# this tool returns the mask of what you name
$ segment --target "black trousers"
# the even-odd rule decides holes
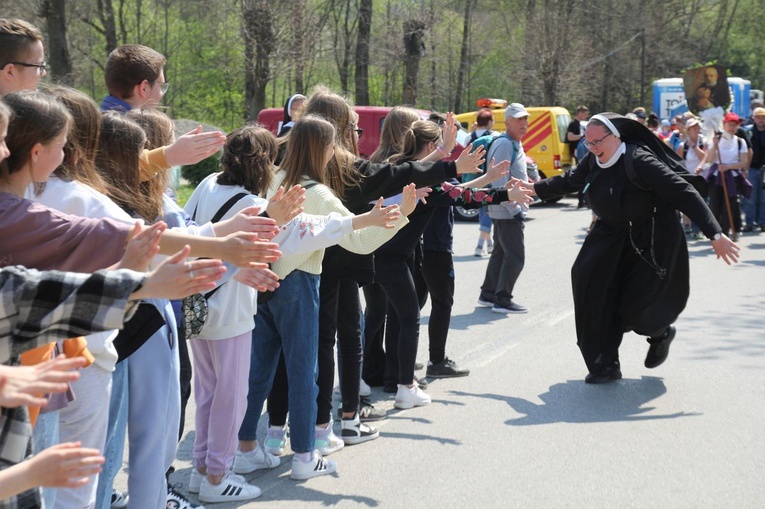
[[[414,366],[416,359],[419,337],[420,316],[418,299],[411,268],[412,256],[409,260],[397,257],[382,257],[376,254],[375,261],[375,277],[385,293],[388,303],[388,318],[385,338],[387,367],[389,374],[396,377],[396,383],[408,385],[413,383],[414,377]]]
[[[708,187],[709,207],[725,233],[730,235],[730,223],[724,194],[722,186],[710,185]],[[739,196],[729,197],[733,222],[733,227],[735,232],[740,232],[742,228],[742,223]]]
[[[434,364],[441,362],[445,359],[445,349],[450,323],[452,309],[454,301],[455,278],[452,252],[424,251],[422,265],[415,280],[418,288],[419,304],[422,309],[429,294],[431,299],[431,312],[428,323],[429,345],[429,359]]]
[[[381,286],[377,282],[363,286],[366,305],[364,313],[364,340],[363,371],[362,376],[366,383],[372,386],[380,386],[385,383],[386,363],[386,356],[384,348],[384,339],[387,308],[387,299]],[[395,384],[395,379],[390,381]]]

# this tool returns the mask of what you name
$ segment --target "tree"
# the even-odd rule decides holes
[[[274,47],[273,17],[272,13],[271,2],[267,0],[242,0],[242,30],[244,38],[245,52],[245,120],[250,121],[256,120],[260,110],[266,107],[266,87],[268,83],[270,70],[270,56]]]
[[[355,103],[358,105],[369,105],[369,85],[368,80],[369,50],[372,20],[372,0],[361,0],[359,6],[357,42],[356,48],[354,81],[355,87]]]
[[[457,85],[455,94],[453,111],[461,111],[462,107],[462,102],[465,85],[465,77],[469,71],[470,63],[469,47],[470,43],[470,29],[472,22],[472,11],[477,0],[465,0],[463,34],[461,48],[460,65],[459,65]]]
[[[46,22],[46,29],[48,38],[47,49],[48,59],[50,63],[51,73],[52,77],[58,82],[71,85],[73,81],[72,72],[72,64],[69,53],[67,39],[67,30],[65,6],[65,0],[43,0],[40,5],[40,13]]]
[[[420,58],[425,55],[425,45],[424,41],[425,33],[425,22],[415,19],[409,19],[403,24],[404,31],[405,59],[405,73],[403,95],[403,103],[408,104],[415,105],[417,100]]]

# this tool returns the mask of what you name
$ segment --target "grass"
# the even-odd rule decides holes
[[[180,207],[184,207],[193,192],[196,187],[189,185],[182,185],[175,190],[176,200]]]

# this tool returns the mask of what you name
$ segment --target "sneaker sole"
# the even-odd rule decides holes
[[[331,449],[317,449],[322,456],[323,457],[330,455],[343,449],[345,444],[341,439],[340,445]]]
[[[357,435],[346,437],[340,437],[346,445],[355,445],[359,444],[379,438],[379,431],[377,431],[373,434],[362,436],[357,436]]]
[[[492,308],[492,312],[498,314],[524,314],[528,313],[528,310],[518,311],[502,309],[502,310],[494,308]]]
[[[272,466],[263,465],[265,466],[258,466],[252,469],[248,469],[238,468],[235,465],[233,468],[234,473],[239,475],[248,474],[252,473],[259,470],[266,470],[276,468],[280,465],[276,464]]]
[[[297,481],[306,480],[324,475],[328,475],[336,472],[336,465],[326,469],[318,472],[314,471],[304,475],[297,475],[293,473],[290,474],[290,478]]]
[[[393,404],[395,408],[403,410],[410,409],[417,407],[425,406],[430,405],[431,401],[415,403],[404,403],[397,401]]]
[[[464,372],[466,373],[446,374],[434,374],[428,373],[427,376],[429,378],[439,379],[442,378],[456,378],[465,377],[469,376],[470,372]]]
[[[237,501],[241,501],[252,500],[260,497],[262,493],[258,492],[256,495],[250,496],[228,496],[224,495],[202,496],[200,493],[199,500],[200,502],[209,503],[232,502]]]
[[[493,308],[494,304],[490,302],[478,300],[476,304],[478,306],[476,307],[489,308]]]

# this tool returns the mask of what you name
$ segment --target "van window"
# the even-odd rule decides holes
[[[566,114],[560,114],[556,116],[556,122],[558,127],[558,131],[560,142],[565,143],[567,142],[567,130],[571,120],[570,116]]]

